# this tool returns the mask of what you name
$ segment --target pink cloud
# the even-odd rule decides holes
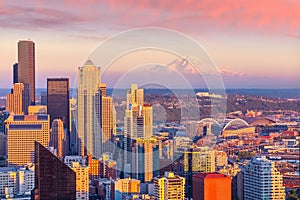
[[[29,5],[24,4],[22,7],[14,1],[10,1],[4,5],[3,0],[0,0],[0,17],[0,25],[23,27],[31,23],[36,26],[47,28],[50,22],[50,28],[54,28],[63,24],[73,26],[74,30],[79,30],[85,26],[89,26],[96,29],[100,26],[109,28],[114,27],[118,27],[124,30],[130,28],[148,26],[159,26],[173,28],[183,32],[190,31],[202,32],[207,31],[215,32],[222,31],[247,31],[274,33],[295,34],[299,33],[300,29],[300,1],[294,0],[266,0],[262,1],[258,0],[229,0],[225,1],[213,0],[188,0],[178,3],[170,0],[160,1],[141,1],[125,0],[121,1],[111,0],[106,1],[88,0],[83,3],[81,1],[71,0],[52,2],[48,2],[36,0]],[[16,25],[14,21],[19,21]],[[21,26],[22,22],[26,25]],[[25,18],[22,14],[26,14]],[[42,23],[38,22],[42,19]]]

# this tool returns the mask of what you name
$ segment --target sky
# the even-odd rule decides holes
[[[152,27],[168,28],[182,33],[198,42],[205,50],[215,64],[223,79],[226,88],[300,88],[300,0],[251,0],[227,0],[221,1],[217,0],[157,1],[137,1],[129,0],[117,1],[111,0],[105,1],[88,0],[84,1],[64,0],[43,1],[39,0],[30,1],[0,0],[0,88],[7,88],[12,87],[12,66],[17,60],[17,41],[25,39],[34,40],[36,47],[36,79],[37,87],[45,87],[47,77],[70,77],[71,84],[76,85],[77,66],[82,66],[99,44],[108,38],[121,32],[135,28]],[[111,69],[103,75],[102,80],[110,86],[115,86],[120,76],[130,69],[138,66],[142,69],[151,62],[160,65],[171,66],[170,63],[180,63],[180,58],[166,53],[144,51],[140,52],[134,52],[121,58],[112,64]],[[169,80],[169,87],[178,87],[178,82],[170,70],[156,77]],[[193,70],[189,67],[176,66],[171,68],[180,73],[184,73],[188,79],[192,76]],[[137,82],[144,79],[147,73],[138,74],[141,70],[137,70],[126,79]],[[195,80],[189,80],[194,87],[203,87],[203,82]],[[123,42],[134,42],[134,39]]]

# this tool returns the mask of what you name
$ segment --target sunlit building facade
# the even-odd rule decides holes
[[[62,157],[65,155],[66,149],[67,144],[66,146],[64,127],[64,124],[62,120],[60,119],[54,119],[52,123],[50,135],[50,141],[49,146],[54,147],[55,151],[56,149],[57,155],[58,157]]]
[[[99,158],[102,152],[101,151],[102,147],[101,140],[102,135],[101,131],[102,123],[102,97],[100,85],[100,68],[95,66],[95,64],[89,59],[83,66],[78,68],[78,89],[77,112],[77,118],[78,140],[78,151],[79,155],[84,155],[91,154],[95,157]]]
[[[184,200],[185,198],[185,178],[179,176],[174,174],[173,172],[166,172],[164,176],[160,177],[156,177],[154,180],[154,195],[156,200],[166,200],[164,199],[173,200]]]
[[[7,94],[6,110],[10,112],[11,113],[23,115],[21,114],[27,114],[28,112],[28,107],[30,104],[30,94],[29,85],[27,84],[19,83],[15,83],[11,94]]]
[[[246,166],[244,172],[244,200],[257,199],[270,199],[274,200],[285,199],[285,188],[283,185],[283,180],[282,176],[275,166],[275,163],[266,159],[266,157],[253,157]]]
[[[28,84],[30,89],[30,97],[31,105],[35,105],[35,44],[33,41],[27,40],[22,40],[18,42],[18,75],[17,73],[18,82],[21,83]]]
[[[87,166],[85,166],[79,165],[81,164],[77,162],[73,162],[71,168],[72,166],[72,170],[76,173],[76,199],[79,200],[88,200],[89,198],[89,171]]]
[[[34,163],[34,142],[36,141],[40,143],[47,148],[49,143],[50,136],[49,135],[50,126],[49,124],[50,120],[49,115],[11,115],[5,122],[6,126],[6,130],[8,145],[7,143],[8,163],[10,165],[19,165],[21,166],[30,163]]]

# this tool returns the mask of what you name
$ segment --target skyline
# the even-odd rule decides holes
[[[212,1],[190,2],[179,5],[168,2],[160,3],[147,3],[135,4],[131,2],[119,3],[90,1],[83,5],[78,5],[73,1],[55,2],[43,2],[39,1],[29,2],[25,5],[19,5],[17,1],[1,1],[0,2],[0,19],[2,38],[1,54],[3,58],[0,63],[0,88],[12,88],[12,71],[13,65],[17,60],[17,41],[30,38],[36,45],[36,82],[38,88],[46,88],[46,78],[66,77],[70,78],[70,86],[76,85],[75,81],[77,66],[82,66],[90,54],[100,42],[120,32],[130,29],[150,26],[170,28],[183,33],[193,38],[204,47],[221,72],[226,88],[300,88],[298,77],[300,70],[300,61],[299,57],[300,47],[300,12],[300,2],[271,0],[266,1],[263,7],[259,1],[246,2],[230,1],[233,5]],[[115,63],[119,65],[120,71],[127,67],[153,58],[146,53],[140,59],[134,60],[135,54],[122,58]],[[115,80],[120,72],[116,71],[110,71],[103,78],[110,88],[110,80]],[[177,58],[164,54],[159,64],[168,65]],[[131,8],[129,13],[126,8]],[[267,4],[273,5],[268,8]],[[160,52],[155,56],[160,56]]]

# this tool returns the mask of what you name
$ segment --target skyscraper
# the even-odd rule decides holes
[[[104,153],[107,152],[113,152],[113,145],[112,141],[111,141],[114,130],[113,117],[113,108],[112,99],[111,97],[103,96],[102,97],[102,138],[103,148],[102,152]]]
[[[7,110],[11,113],[23,115],[21,114],[28,114],[28,106],[30,105],[30,101],[29,94],[30,96],[29,89],[29,85],[27,84],[19,83],[15,83],[11,94],[7,94],[6,110]]]
[[[136,84],[132,84],[131,88],[132,89],[127,91],[127,109],[125,110],[124,127],[124,131],[125,137],[137,138],[138,137],[151,137],[152,135],[152,106],[150,105],[144,105],[144,93],[143,89],[137,89],[137,85]]]
[[[59,157],[63,157],[64,154],[65,156],[66,149],[65,149],[66,147],[65,142],[66,144],[65,137],[64,129],[63,125],[64,125],[62,120],[60,119],[54,119],[52,123],[50,137],[50,141],[49,146],[54,147],[54,149],[56,149],[58,158]]]
[[[34,163],[34,142],[36,141],[40,142],[43,146],[48,147],[49,139],[49,133],[50,127],[49,122],[50,120],[48,115],[12,115],[5,121],[6,127],[6,131],[8,143],[8,165],[16,165],[21,166],[30,163]]]
[[[140,180],[143,184],[145,182],[150,182],[154,179],[153,178],[159,175],[159,145],[157,139],[158,138],[153,137],[151,138],[140,138],[132,139],[132,143],[131,141],[132,147],[131,146],[132,153],[132,161],[128,163],[132,164],[131,165],[131,176],[136,179]]]
[[[282,176],[275,166],[275,163],[266,159],[266,157],[263,156],[259,157],[253,157],[248,163],[245,167],[244,174],[244,200],[257,199],[285,199],[285,189],[283,185],[283,180]]]
[[[212,200],[210,199],[219,200],[231,200],[231,178],[228,176],[222,174],[216,173],[198,173],[193,176],[193,181],[192,185],[193,187],[193,200]]]
[[[184,178],[174,174],[173,172],[166,172],[164,176],[160,176],[155,178],[154,181],[154,187],[155,199],[160,200],[166,200],[164,199],[173,200],[184,200],[185,198],[185,180]]]
[[[77,115],[78,143],[78,151],[79,155],[84,155],[91,154],[95,157],[99,158],[101,156],[102,144],[101,138],[102,138],[101,128],[102,126],[102,95],[100,85],[100,68],[95,66],[95,64],[89,59],[83,66],[78,68],[78,90]]]
[[[21,83],[25,83],[29,84],[30,92],[30,100],[32,105],[36,104],[35,103],[35,44],[33,41],[27,40],[22,40],[18,42],[18,82]]]
[[[70,139],[69,128],[70,124],[69,95],[69,79],[67,78],[48,78],[47,81],[47,101],[48,113],[50,116],[50,123],[52,124],[53,120],[56,119],[60,119],[63,121],[64,127],[66,134],[66,150],[69,150],[70,145],[69,143]]]
[[[76,174],[71,168],[45,148],[44,146],[37,142],[35,142],[35,188],[33,194],[33,200],[53,200],[55,199],[60,200],[76,200]]]

